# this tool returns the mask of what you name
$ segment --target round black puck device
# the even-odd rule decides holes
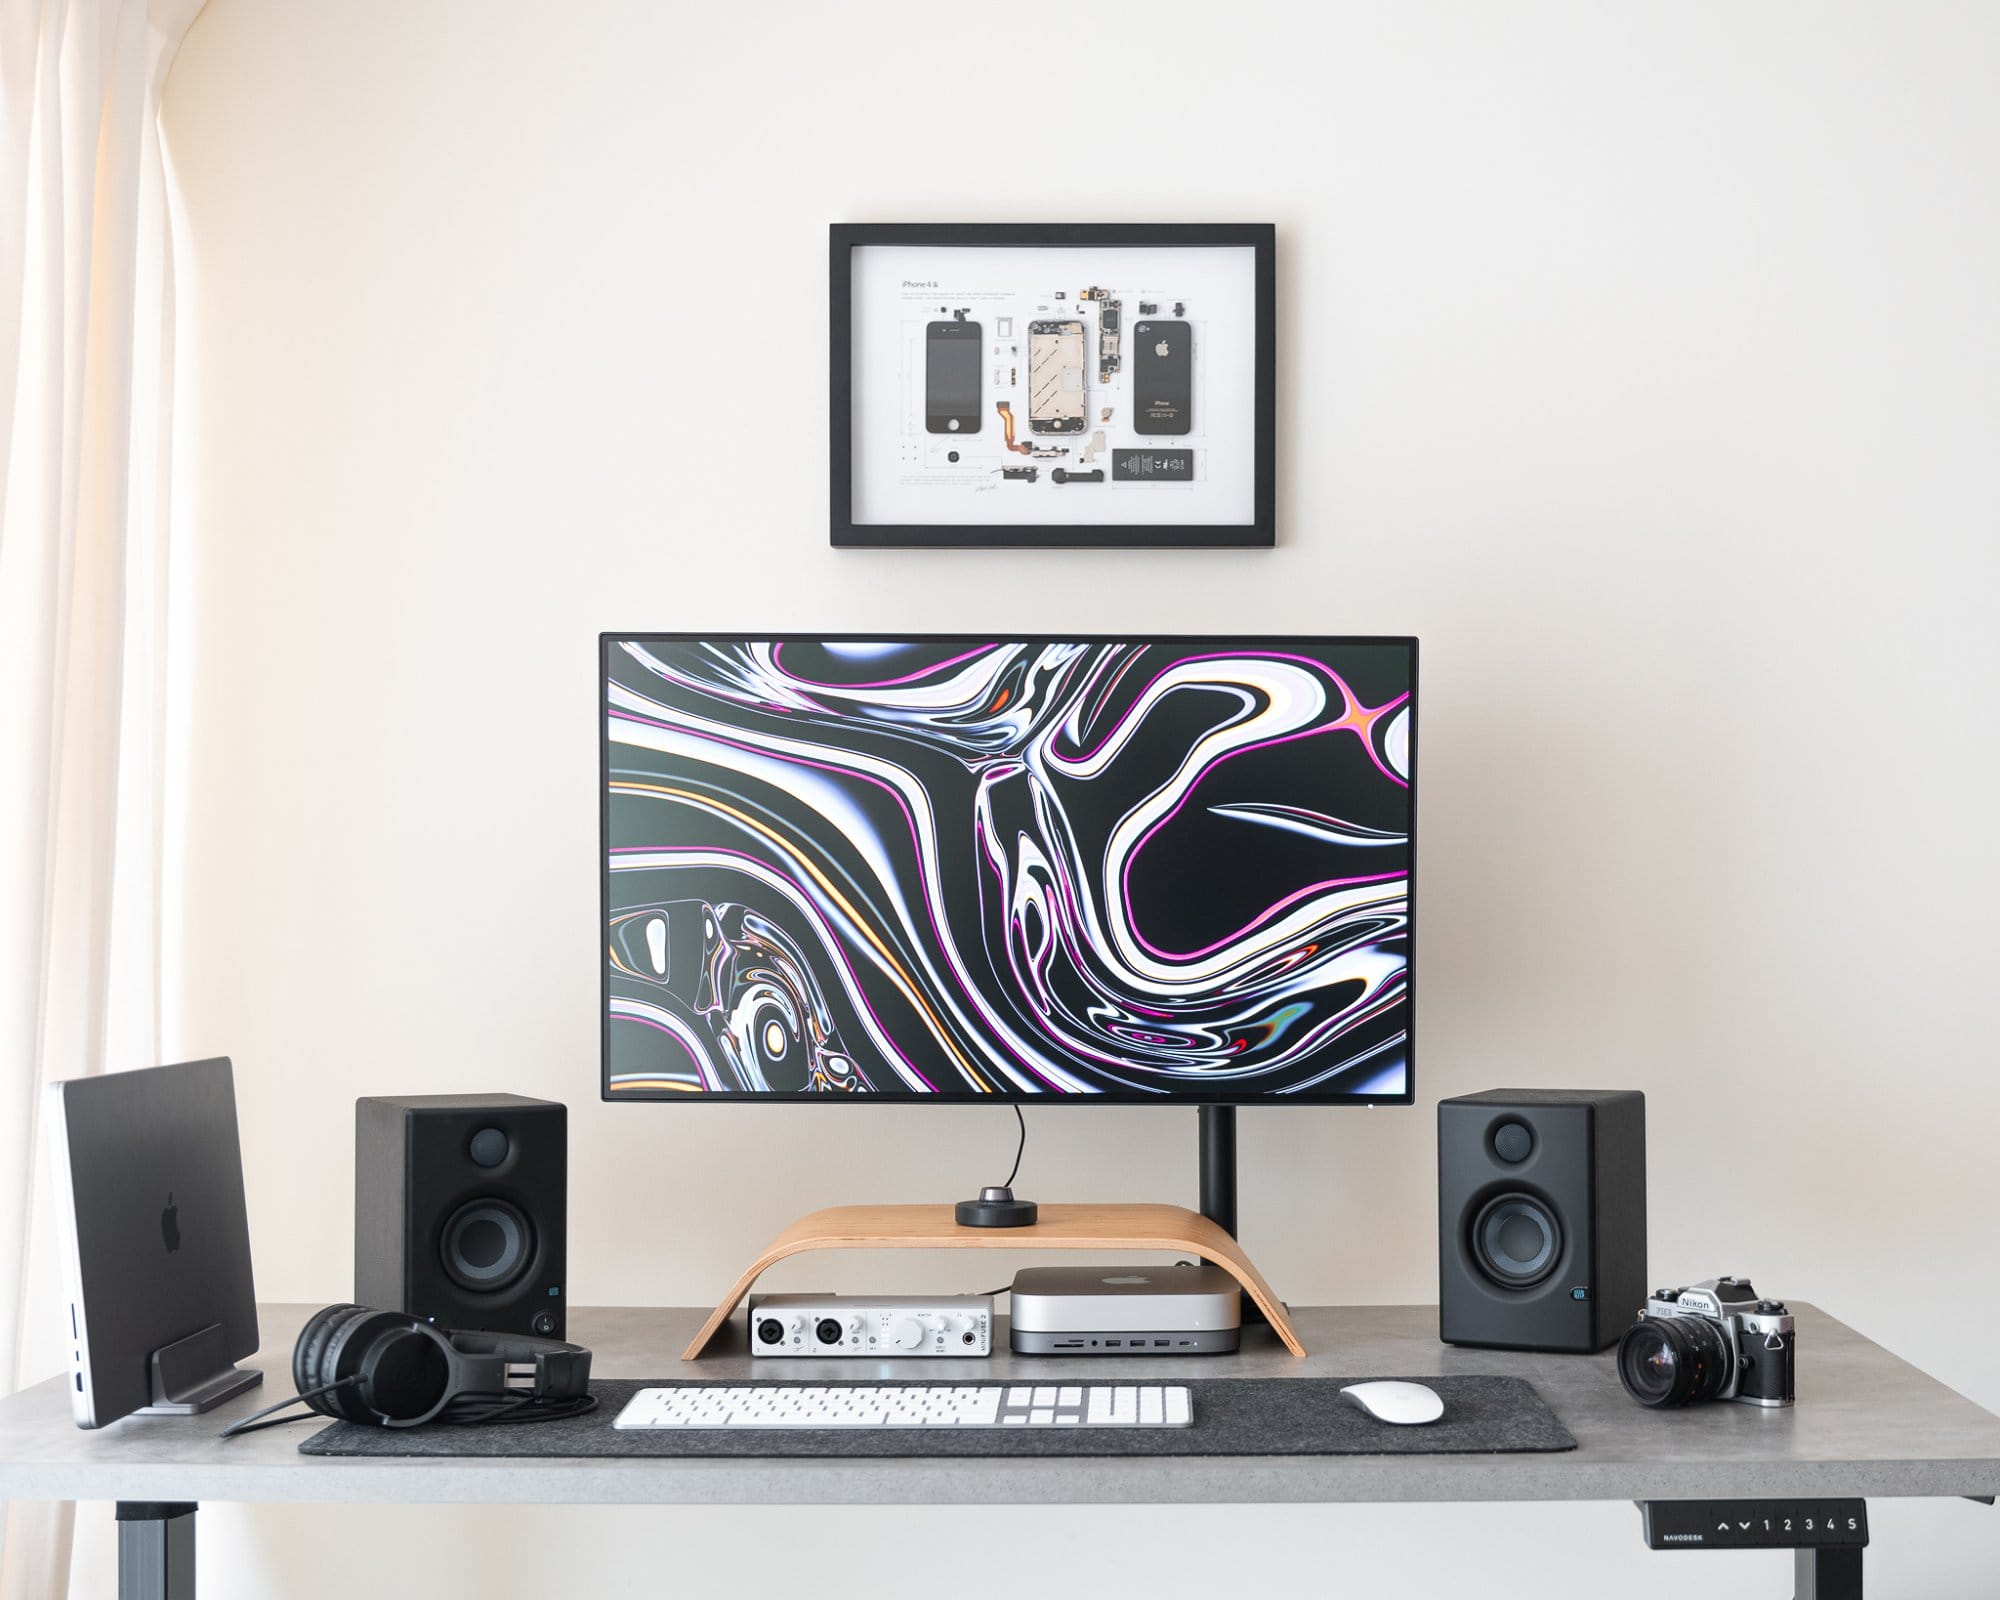
[[[978,1199],[959,1201],[955,1208],[956,1223],[961,1226],[991,1228],[1032,1226],[1038,1219],[1038,1205],[1032,1201],[1016,1199],[1009,1186],[991,1186],[983,1188]]]

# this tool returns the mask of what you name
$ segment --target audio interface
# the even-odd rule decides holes
[[[841,1357],[985,1357],[991,1354],[993,1303],[989,1295],[844,1297],[831,1295],[777,1294],[751,1298],[749,1312],[750,1349],[754,1356],[804,1358]]]

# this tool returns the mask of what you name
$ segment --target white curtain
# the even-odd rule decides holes
[[[41,1087],[50,1080],[155,1062],[159,1035],[158,926],[161,876],[169,474],[172,438],[174,274],[158,111],[165,71],[203,0],[0,0],[0,1390],[50,1375],[62,1364],[39,1138]],[[68,1585],[69,1507],[9,1505],[0,1547],[0,1597],[60,1595]]]

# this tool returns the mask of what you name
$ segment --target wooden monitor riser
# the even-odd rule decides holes
[[[1019,1228],[974,1228],[957,1225],[951,1205],[873,1205],[832,1207],[808,1214],[786,1227],[741,1275],[683,1352],[683,1360],[696,1360],[765,1270],[789,1256],[825,1249],[971,1249],[1157,1251],[1190,1254],[1216,1264],[1236,1278],[1294,1357],[1307,1354],[1282,1303],[1232,1236],[1208,1218],[1186,1208],[1164,1204],[1043,1204],[1036,1225]]]

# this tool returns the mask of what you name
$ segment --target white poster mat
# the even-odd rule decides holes
[[[1255,505],[1255,250],[1253,246],[1098,247],[862,245],[851,251],[851,519],[855,525],[1252,525]],[[1078,435],[1031,432],[1028,375],[1031,322],[1080,321],[1085,325],[1084,428]],[[1142,434],[1135,429],[1133,366],[1143,329],[1158,321],[1186,322],[1192,339],[1191,405],[1185,434]],[[927,327],[952,320],[977,323],[980,355],[976,427],[941,433],[927,426]],[[1129,483],[1114,476],[1114,451],[1191,452],[1184,480],[1165,473]],[[1110,300],[1118,302],[1119,364],[1107,381],[1100,373],[1102,312]],[[1001,401],[1011,404],[1017,444],[1066,454],[1037,457],[1005,448]],[[1102,470],[1104,482],[1057,481],[1055,471],[1080,474]],[[1080,300],[1081,290],[1104,289],[1103,299]]]

